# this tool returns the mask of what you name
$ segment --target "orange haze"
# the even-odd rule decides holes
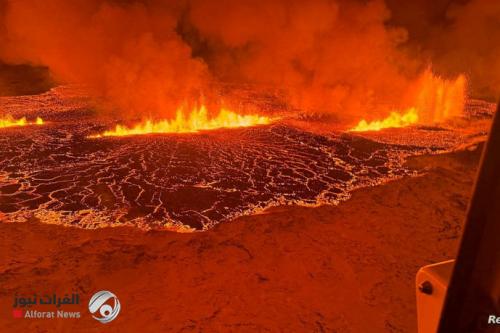
[[[45,65],[59,81],[84,84],[111,109],[117,110],[120,117],[132,117],[144,119],[175,119],[178,106],[187,100],[191,105],[221,103],[218,88],[222,82],[248,84],[277,92],[292,109],[317,113],[334,113],[350,121],[363,118],[381,119],[394,110],[402,110],[414,106],[425,111],[419,117],[425,121],[438,120],[460,112],[434,92],[442,90],[444,95],[457,95],[459,89],[449,89],[441,83],[464,72],[473,79],[495,79],[499,63],[496,50],[482,57],[483,51],[494,49],[485,43],[487,23],[481,23],[467,14],[464,8],[469,8],[480,17],[498,17],[498,6],[484,0],[472,0],[466,7],[450,6],[451,26],[431,27],[437,37],[422,39],[422,46],[414,38],[420,34],[394,22],[390,9],[383,0],[354,1],[340,0],[241,0],[237,1],[219,0],[73,0],[0,0],[0,59],[12,63],[29,63]],[[479,38],[469,36],[457,46],[469,57],[466,64],[457,60],[460,55],[443,51],[446,36],[464,36],[463,22],[468,22]],[[449,75],[441,78],[427,74],[426,69],[433,60]],[[454,70],[445,67],[444,54],[450,54]],[[476,66],[493,69],[477,75]],[[482,90],[495,91],[495,84]],[[417,88],[423,79],[426,88]],[[475,56],[478,61],[473,67],[471,61]],[[469,51],[469,43],[478,47]]]

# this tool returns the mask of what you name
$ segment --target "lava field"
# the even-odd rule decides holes
[[[486,133],[486,121],[494,110],[486,103],[469,104],[476,125],[456,129],[442,128],[420,128],[391,130],[363,135],[338,132],[318,134],[290,125],[285,121],[263,126],[185,134],[150,135],[93,139],[87,137],[104,128],[107,124],[90,112],[81,97],[66,94],[63,87],[41,95],[0,98],[0,109],[11,114],[42,116],[47,120],[45,125],[0,129],[0,219],[16,222],[27,221],[34,217],[44,222],[91,228],[113,225],[132,225],[144,228],[171,228],[179,231],[206,230],[221,222],[229,221],[239,216],[258,213],[272,206],[293,204],[312,206],[338,203],[349,198],[351,192],[360,187],[376,185],[400,177],[419,174],[405,166],[406,157],[419,154],[444,152],[481,139]]]

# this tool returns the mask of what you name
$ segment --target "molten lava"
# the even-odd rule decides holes
[[[368,122],[364,119],[359,122],[358,125],[350,130],[355,132],[370,131],[378,131],[387,128],[396,128],[405,127],[416,123],[427,124],[431,124],[440,123],[453,117],[459,117],[463,115],[466,96],[467,81],[464,75],[460,75],[456,78],[452,80],[448,80],[436,75],[428,68],[416,82],[406,97],[407,105],[411,105],[404,114],[394,111],[385,119]]]
[[[150,134],[169,133],[192,133],[205,130],[212,130],[222,128],[228,128],[247,127],[268,124],[272,121],[269,117],[254,115],[241,115],[233,112],[226,109],[222,108],[216,117],[210,118],[206,107],[194,108],[187,118],[182,109],[177,109],[176,118],[171,120],[161,120],[159,121],[145,120],[132,127],[128,127],[123,125],[116,125],[115,129],[106,131],[101,134],[90,136],[90,138],[96,138],[114,136],[124,136]]]
[[[373,131],[378,131],[387,128],[396,128],[405,127],[417,123],[419,120],[419,116],[415,108],[410,108],[406,113],[402,115],[397,112],[393,112],[386,118],[382,120],[376,120],[368,123],[366,120],[361,120],[356,127],[352,128],[350,131],[356,132]]]
[[[466,99],[467,81],[464,75],[460,75],[454,79],[445,79],[437,75],[433,74],[431,70],[427,69],[419,79],[414,89],[413,94],[409,97],[411,105],[415,106],[419,112],[420,118],[419,122],[427,124],[439,123],[453,117],[459,117],[463,115],[464,107]]]
[[[34,122],[32,122],[28,121],[25,116],[19,119],[14,119],[12,116],[8,115],[3,118],[0,118],[0,128],[14,127],[18,126],[39,125],[43,125],[44,123],[43,119],[39,117],[38,116]]]

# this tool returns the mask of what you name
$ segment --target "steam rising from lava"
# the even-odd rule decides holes
[[[119,109],[120,115],[141,116],[160,115],[164,117],[174,117],[176,108],[185,100],[196,101],[201,97],[204,82],[208,76],[206,65],[202,60],[192,57],[190,48],[175,31],[180,10],[175,1],[117,1],[83,0],[68,1],[64,0],[30,0],[26,1],[8,1],[5,16],[6,33],[0,45],[0,52],[4,59],[14,62],[33,62],[47,65],[57,79],[61,81],[81,83],[89,87],[95,95],[104,97],[110,107]]]
[[[383,0],[359,1],[331,0],[276,0],[262,1],[186,0],[180,1],[140,0],[26,0],[22,1],[0,0],[0,58],[11,63],[27,62],[46,65],[60,81],[81,83],[89,87],[97,97],[104,97],[106,110],[119,110],[119,115],[145,119],[176,119],[178,106],[187,101],[192,104],[221,104],[219,90],[221,83],[237,83],[280,92],[290,109],[302,112],[333,113],[349,124],[362,118],[383,118],[392,110],[404,110],[415,106],[422,121],[439,121],[460,112],[460,106],[447,104],[449,100],[459,100],[446,96],[465,94],[465,79],[461,79],[463,89],[448,89],[443,80],[426,71],[430,52],[408,52],[407,45],[413,42],[406,29],[391,23],[391,13]],[[478,12],[487,1],[475,0],[469,5]],[[471,18],[459,9],[453,18]],[[453,31],[461,31],[457,22]],[[427,40],[426,46],[436,44]]]
[[[500,45],[498,41],[500,37],[500,1],[483,0],[455,1],[448,0],[449,5],[446,12],[442,15],[443,19],[427,26],[425,32],[426,36],[420,40],[416,40],[412,43],[421,50],[422,56],[432,59],[434,68],[441,73],[452,76],[465,71],[471,83],[470,91],[476,98],[489,99],[495,103],[500,95]],[[436,13],[431,14],[436,18]]]

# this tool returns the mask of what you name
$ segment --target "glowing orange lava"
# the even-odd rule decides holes
[[[38,116],[34,122],[32,122],[28,121],[25,116],[19,119],[14,119],[12,116],[8,115],[3,118],[0,118],[0,128],[14,127],[18,126],[39,125],[43,125],[44,123],[43,119],[39,117]]]
[[[419,120],[419,116],[415,108],[410,108],[406,113],[402,115],[397,112],[393,112],[386,118],[382,120],[376,120],[368,123],[366,120],[361,120],[356,127],[352,128],[350,131],[356,132],[373,131],[378,131],[387,128],[396,128],[405,127],[417,123]]]
[[[97,138],[113,136],[123,136],[164,133],[192,133],[205,130],[212,130],[222,128],[228,128],[247,127],[268,124],[272,121],[269,117],[254,115],[241,115],[233,112],[226,109],[222,108],[217,116],[212,118],[209,117],[206,107],[202,107],[193,109],[187,118],[182,109],[177,109],[176,118],[171,120],[161,120],[159,121],[145,120],[132,127],[128,127],[123,125],[116,125],[115,130],[109,130],[97,135],[90,136],[90,138]]]
[[[411,88],[406,99],[406,105],[413,105],[404,112],[392,111],[388,117],[382,120],[376,120],[369,122],[363,119],[357,124],[359,125],[349,130],[354,132],[373,131],[378,131],[387,128],[397,128],[409,126],[416,123],[427,124],[433,124],[442,122],[453,117],[460,117],[463,113],[466,97],[466,93],[467,81],[464,75],[459,75],[456,79],[450,80],[445,79],[432,73],[431,69],[427,69],[419,78]]]
[[[459,117],[463,115],[466,98],[467,82],[465,75],[460,75],[454,79],[445,79],[437,75],[433,74],[431,70],[427,69],[420,77],[408,99],[409,105],[414,106],[417,110],[420,117],[419,122],[427,124],[439,123],[454,117]]]

